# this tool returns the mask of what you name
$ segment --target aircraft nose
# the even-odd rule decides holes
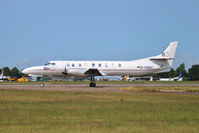
[[[43,71],[43,67],[41,66],[36,66],[34,67],[30,67],[22,70],[21,72],[24,74],[37,74],[41,72],[42,69]]]
[[[28,68],[24,69],[22,71],[23,74],[28,74],[29,72]]]

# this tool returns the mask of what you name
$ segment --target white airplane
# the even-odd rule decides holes
[[[180,73],[178,77],[172,78],[160,78],[159,82],[160,81],[182,81],[183,79],[181,70]]]
[[[127,80],[130,81],[145,81],[143,80],[148,81],[153,81],[154,80],[152,76],[146,76],[142,77],[128,77]]]
[[[32,75],[37,76],[67,76],[86,77],[91,77],[90,87],[95,87],[96,85],[94,78],[94,76],[106,76],[121,75],[138,76],[151,74],[158,73],[167,72],[171,69],[175,54],[178,43],[179,42],[171,42],[168,46],[163,52],[162,54],[138,60],[128,61],[50,61],[46,64],[42,66],[38,66],[27,68],[22,71],[22,73],[27,74],[30,76]]]

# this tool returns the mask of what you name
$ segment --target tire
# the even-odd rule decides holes
[[[44,84],[42,83],[41,82],[40,87],[44,87]]]
[[[93,87],[96,87],[96,83],[93,83]]]
[[[91,82],[89,85],[91,87],[96,87],[96,83]]]

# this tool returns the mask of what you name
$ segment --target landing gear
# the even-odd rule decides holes
[[[96,82],[95,84],[94,76],[91,76],[91,83],[88,85],[91,87],[96,87]]]
[[[96,87],[96,83],[92,82],[88,85],[91,87]]]
[[[44,87],[44,83],[42,83],[41,82],[40,87]]]

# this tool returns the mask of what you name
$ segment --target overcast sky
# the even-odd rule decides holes
[[[160,54],[171,41],[179,41],[179,46],[177,49],[176,58],[174,64],[174,68],[185,61],[187,68],[194,64],[199,64],[199,1],[197,0],[69,0],[71,1],[63,0],[0,0],[0,46],[1,50],[0,55],[0,67],[7,66],[12,67],[16,66],[20,68],[43,64],[50,60],[132,60]]]

